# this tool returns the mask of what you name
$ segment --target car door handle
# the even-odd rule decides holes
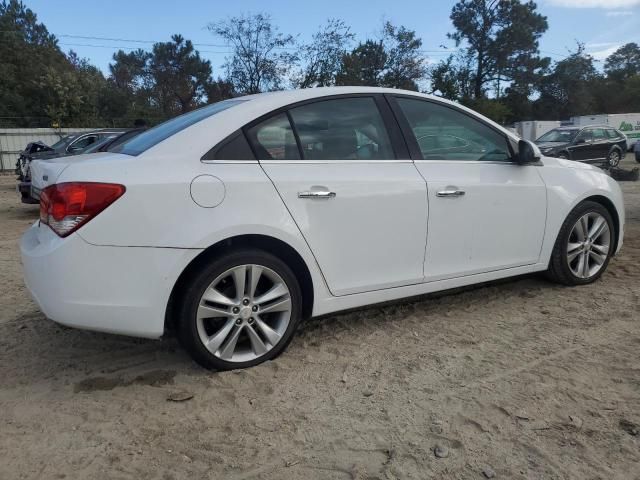
[[[325,190],[317,190],[313,191],[304,191],[298,193],[298,198],[309,198],[328,199],[336,197],[336,193],[331,191]]]
[[[436,194],[437,197],[458,197],[463,196],[465,195],[465,191],[454,189],[445,189],[447,190],[438,191]]]

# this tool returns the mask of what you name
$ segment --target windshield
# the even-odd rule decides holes
[[[98,152],[106,143],[111,142],[111,141],[119,136],[119,134],[114,134],[106,137],[90,145],[81,152],[86,154]]]
[[[548,142],[555,142],[570,143],[575,137],[579,130],[577,129],[555,129],[546,133],[537,139],[535,143]]]
[[[53,144],[50,148],[54,149],[55,150],[62,147],[66,146],[72,139],[76,137],[76,135],[69,135],[62,137],[59,141]]]
[[[124,143],[110,151],[136,156],[166,139],[192,125],[231,107],[248,100],[240,99],[232,99],[218,102],[176,117],[146,131]]]

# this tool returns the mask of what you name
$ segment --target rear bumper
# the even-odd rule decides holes
[[[95,246],[86,242],[76,233],[66,238],[59,238],[46,226],[39,227],[36,222],[22,237],[20,246],[26,286],[44,314],[50,319],[60,324],[84,329],[142,337],[157,338],[163,334],[166,308],[171,291],[179,275],[186,266],[201,250],[194,250],[159,248]]]

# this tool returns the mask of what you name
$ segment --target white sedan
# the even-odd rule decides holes
[[[23,235],[21,249],[27,287],[47,317],[68,326],[156,339],[173,328],[188,351],[203,366],[216,369],[245,368],[276,357],[287,346],[300,320],[335,311],[544,270],[553,279],[568,286],[595,282],[622,244],[624,221],[623,197],[617,183],[598,168],[572,161],[541,157],[536,146],[520,139],[497,124],[455,103],[413,92],[379,88],[343,87],[268,93],[222,101],[172,119],[122,144],[118,151],[41,163],[37,173],[42,189],[40,220]],[[460,139],[465,148],[442,148],[433,138]]]

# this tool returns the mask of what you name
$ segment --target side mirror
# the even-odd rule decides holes
[[[524,164],[535,163],[540,159],[540,155],[538,149],[531,142],[524,140],[520,140],[518,144],[518,164]]]
[[[584,138],[578,138],[575,142],[575,144],[582,144],[586,143],[586,139]]]

